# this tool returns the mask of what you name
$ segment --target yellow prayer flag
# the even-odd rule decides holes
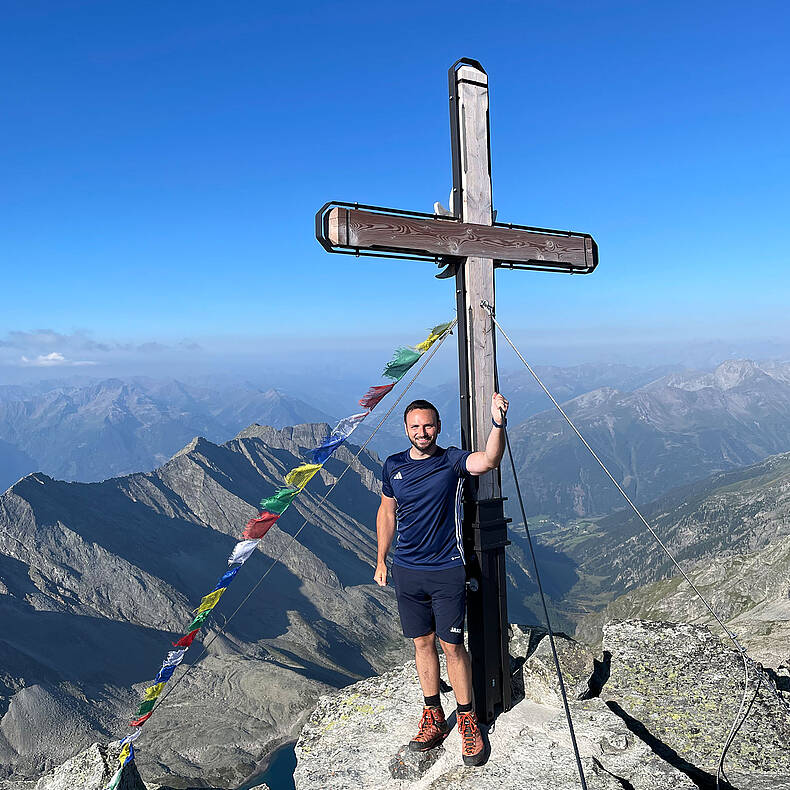
[[[162,682],[145,689],[143,701],[147,701],[154,700],[158,698],[165,684],[166,683]]]
[[[289,471],[285,478],[285,484],[298,490],[302,490],[316,473],[322,468],[322,464],[304,464]]]
[[[119,755],[119,762],[122,768],[123,767],[128,757],[130,756],[131,748],[130,744],[127,743],[122,749]]]
[[[203,597],[201,601],[200,605],[196,611],[198,615],[203,612],[213,609],[216,605],[224,592],[226,588],[222,588]]]
[[[414,347],[416,351],[423,353],[430,349],[433,344],[440,339],[450,326],[452,322],[448,322],[437,326],[432,329],[427,339],[418,344]]]

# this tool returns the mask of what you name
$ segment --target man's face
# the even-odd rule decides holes
[[[405,427],[407,435],[411,443],[419,452],[430,454],[436,445],[437,436],[440,432],[441,425],[437,418],[436,413],[431,409],[413,409],[407,414]]]

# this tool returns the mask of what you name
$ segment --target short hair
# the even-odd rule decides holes
[[[419,409],[432,410],[436,415],[437,424],[440,422],[440,416],[437,408],[427,400],[419,399],[410,403],[406,408],[404,412],[404,423],[407,424],[407,416],[411,411]]]

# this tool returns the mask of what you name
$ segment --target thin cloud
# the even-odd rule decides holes
[[[84,360],[69,360],[61,352],[51,352],[48,354],[43,354],[31,359],[24,355],[21,356],[21,364],[26,366],[37,367],[49,367],[62,366],[66,367],[89,366],[96,365],[96,361]]]

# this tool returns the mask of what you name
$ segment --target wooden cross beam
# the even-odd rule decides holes
[[[543,229],[497,222],[492,206],[488,84],[488,76],[479,62],[464,58],[452,65],[448,72],[453,182],[450,210],[430,214],[349,203],[329,202],[316,213],[316,237],[327,251],[362,256],[403,258],[431,261],[449,268],[439,277],[455,274],[457,307],[462,448],[471,450],[483,448],[490,429],[490,404],[492,393],[498,388],[493,322],[482,304],[495,305],[494,268],[524,269],[583,274],[592,272],[598,264],[597,244],[589,234]],[[467,618],[476,710],[482,721],[491,722],[497,711],[510,709],[510,666],[508,639],[505,551],[508,542],[499,469],[477,478],[475,489],[465,500],[464,525],[468,575]]]
[[[590,273],[597,265],[597,246],[590,235],[497,223],[491,225],[463,222],[454,217],[398,212],[379,207],[333,203],[326,203],[318,213],[318,238],[328,251],[360,254],[364,251],[392,254],[410,259],[443,261],[447,258],[476,256],[489,258],[499,267],[535,269],[575,273]]]

